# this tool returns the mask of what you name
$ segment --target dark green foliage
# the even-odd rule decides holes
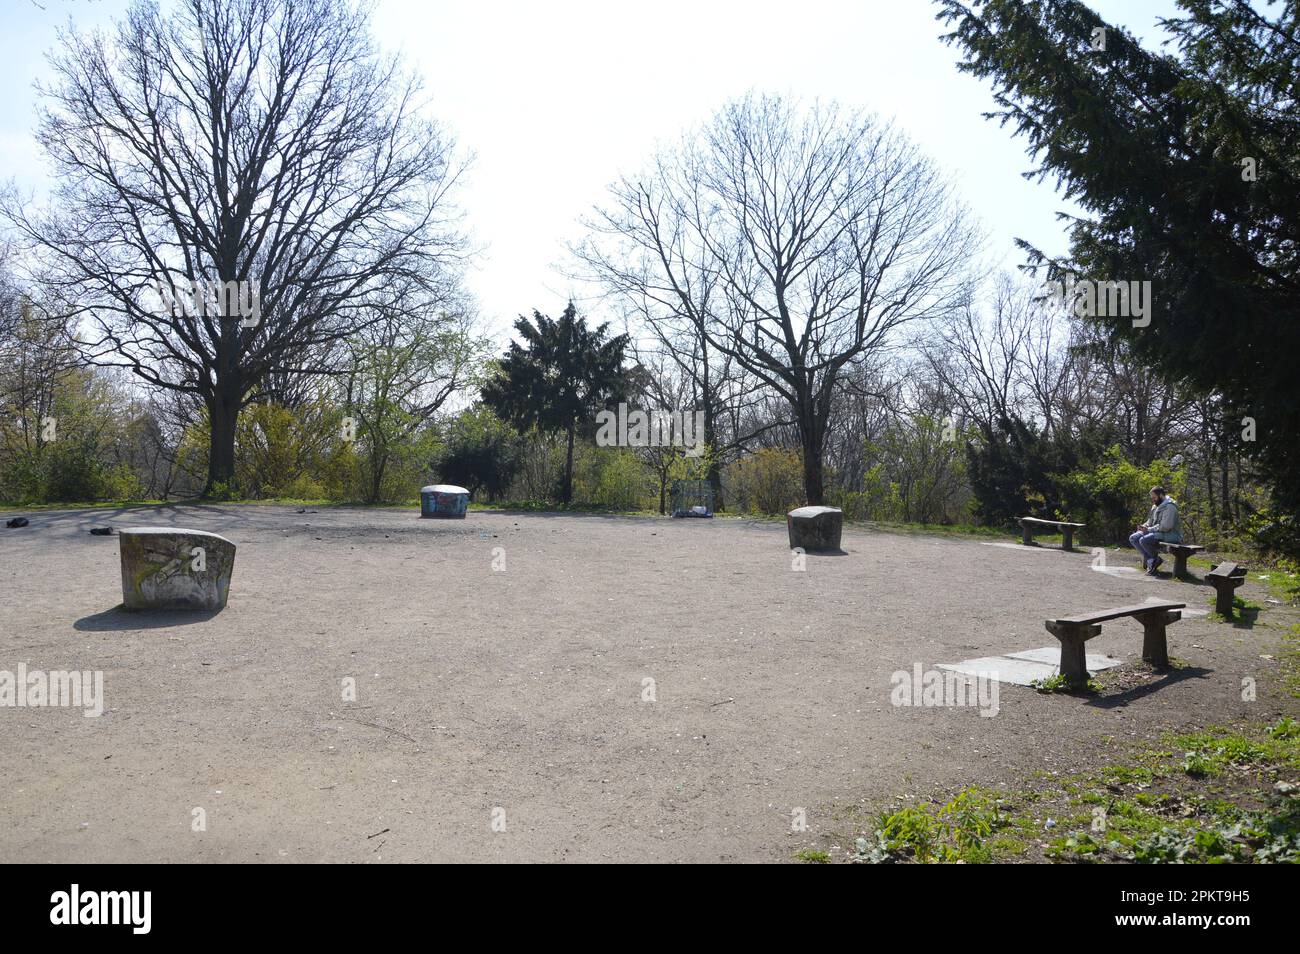
[[[519,468],[519,438],[515,431],[495,416],[489,408],[479,404],[461,414],[448,426],[444,441],[445,449],[437,465],[439,476],[444,482],[463,486],[475,496],[481,488],[490,500],[496,500],[505,494]]]
[[[975,498],[975,515],[990,526],[1013,527],[1020,516],[1033,516],[1048,519],[1073,518],[1072,505],[1080,501],[1070,499],[1063,486],[1062,475],[1090,467],[1091,462],[1100,458],[1104,447],[1104,435],[1088,430],[1077,436],[1049,435],[1018,419],[1013,418],[1000,422],[991,433],[967,445],[969,482]],[[1141,497],[1127,503],[1128,507],[1140,507]]]
[[[573,445],[578,429],[593,425],[596,412],[626,398],[630,388],[629,371],[622,367],[628,335],[608,336],[608,323],[589,329],[571,301],[557,321],[535,311],[532,322],[521,316],[514,325],[521,342],[513,340],[496,373],[482,388],[482,401],[500,417],[523,432],[535,428],[544,433],[564,432],[567,436],[566,466],[559,492],[563,503],[572,500]]]
[[[1018,421],[1010,421],[993,431],[991,437],[967,445],[969,479],[975,499],[974,514],[987,525],[1012,527],[1020,516],[1055,516],[1043,511],[1055,504],[1055,496],[1049,480],[1045,441],[1030,427]]]
[[[1170,53],[1148,51],[1122,30],[1108,25],[1080,0],[940,0],[939,18],[954,28],[948,39],[965,51],[965,71],[993,81],[999,110],[991,115],[1026,137],[1039,166],[1030,175],[1055,177],[1086,213],[1072,224],[1070,260],[1052,263],[1022,241],[1034,264],[1048,264],[1051,275],[1069,269],[1096,280],[1151,281],[1154,304],[1149,327],[1135,327],[1127,316],[1096,319],[1113,341],[1128,340],[1137,356],[1169,378],[1224,397],[1226,422],[1239,434],[1244,416],[1257,421],[1258,437],[1240,446],[1272,482],[1279,510],[1289,515],[1300,509],[1300,403],[1295,398],[1294,362],[1300,346],[1300,115],[1295,106],[1300,60],[1300,6],[1293,0],[1261,12],[1244,0],[1179,0],[1182,16],[1163,23],[1174,40]],[[1090,41],[1096,28],[1107,28],[1105,50],[1093,49]],[[1253,158],[1258,179],[1249,182],[1242,165]]]

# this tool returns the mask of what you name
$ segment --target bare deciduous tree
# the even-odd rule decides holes
[[[908,323],[945,314],[961,298],[966,266],[976,238],[965,213],[934,166],[892,128],[869,116],[822,105],[805,110],[778,98],[752,96],[727,105],[702,131],[657,158],[645,175],[614,184],[609,205],[598,210],[592,239],[577,251],[611,289],[644,303],[649,322],[687,324],[714,351],[729,357],[777,393],[791,409],[802,447],[806,499],[811,503],[823,502],[823,448],[837,383],[847,365],[893,344],[896,331]]]
[[[312,370],[301,365],[365,324],[369,292],[399,279],[435,284],[444,263],[462,248],[447,201],[458,173],[449,139],[419,112],[419,83],[371,46],[365,12],[341,0],[180,0],[168,15],[146,1],[135,4],[111,35],[67,33],[51,61],[56,79],[45,95],[39,138],[59,174],[51,212],[29,215],[12,199],[4,204],[7,216],[39,251],[81,332],[80,347],[97,363],[128,368],[151,386],[187,393],[206,407],[211,429],[207,486],[233,479],[236,418],[263,381],[276,372]],[[224,302],[190,313],[167,306],[157,290],[193,285],[249,289],[261,299],[256,323]]]

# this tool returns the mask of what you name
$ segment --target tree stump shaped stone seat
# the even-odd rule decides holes
[[[843,521],[843,515],[841,509],[825,506],[805,506],[791,511],[786,515],[790,549],[800,548],[807,552],[818,551],[836,551],[840,549]]]
[[[232,542],[217,534],[198,530],[167,527],[134,527],[119,530],[119,542],[124,607],[129,610],[167,609],[176,610],[217,611],[226,606],[233,569],[236,546]]]

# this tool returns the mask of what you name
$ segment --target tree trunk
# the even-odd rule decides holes
[[[703,374],[701,386],[701,396],[704,414],[704,442],[710,460],[706,475],[712,490],[713,499],[712,504],[715,512],[725,512],[725,504],[722,491],[720,464],[715,453],[717,445],[717,430],[715,398],[708,361],[707,343],[704,349]]]
[[[1224,517],[1225,527],[1232,527],[1236,521],[1230,489],[1230,475],[1229,471],[1230,463],[1229,452],[1226,440],[1221,439],[1220,467],[1221,511]]]
[[[228,492],[234,489],[235,467],[235,439],[237,419],[239,411],[238,401],[219,394],[207,401],[207,409],[209,414],[210,434],[208,477],[204,492],[205,496],[210,495],[219,484]]]
[[[713,493],[713,508],[715,512],[725,512],[725,503],[722,490],[721,475],[721,467],[714,450],[717,445],[716,416],[712,401],[712,396],[706,392],[704,414],[704,439],[709,457],[709,464],[706,476]]]
[[[803,467],[806,503],[810,505],[822,505],[824,501],[824,477],[822,457],[824,439],[822,429],[814,422],[801,424],[799,429],[803,454]]]
[[[378,503],[381,494],[383,477],[385,472],[388,458],[388,454],[380,454],[372,459],[372,479],[369,503]]]
[[[1210,527],[1217,531],[1220,526],[1217,513],[1215,494],[1213,467],[1213,444],[1210,433],[1209,420],[1209,408],[1202,407],[1202,437],[1204,453],[1203,464],[1207,490],[1207,502],[1209,514]]]
[[[562,490],[562,503],[569,504],[572,500],[572,488],[573,466],[576,420],[570,422],[567,433],[567,446],[564,479]]]

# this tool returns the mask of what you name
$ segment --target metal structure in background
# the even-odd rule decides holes
[[[708,480],[681,480],[673,482],[671,489],[672,517],[701,517],[710,518],[714,516],[714,499],[712,486]]]

